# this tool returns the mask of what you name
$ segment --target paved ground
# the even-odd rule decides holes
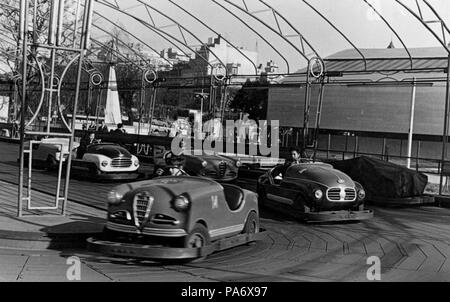
[[[427,207],[404,209],[387,209],[374,207],[375,216],[372,220],[358,223],[350,223],[315,225],[305,225],[268,210],[262,211],[261,225],[267,229],[264,239],[251,246],[244,246],[211,255],[204,262],[192,264],[162,264],[150,261],[138,261],[131,259],[113,258],[80,250],[67,250],[54,249],[42,251],[28,250],[0,249],[0,281],[67,281],[66,274],[70,266],[66,262],[74,259],[67,257],[78,256],[81,262],[81,281],[367,281],[366,274],[368,269],[367,258],[375,255],[381,259],[381,281],[450,281],[450,209]],[[72,182],[70,198],[103,208],[102,194],[113,184],[94,184],[78,180]],[[15,146],[0,143],[1,156],[0,161],[0,180],[12,182],[16,179],[17,166],[5,155],[14,153]],[[37,183],[43,183],[39,189],[43,192],[52,188],[55,176],[46,172],[37,172]]]

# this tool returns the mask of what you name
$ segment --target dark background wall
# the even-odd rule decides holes
[[[408,133],[412,90],[412,86],[371,86],[331,85],[325,87],[321,124],[321,129],[329,129],[349,131],[381,132],[392,133]],[[414,134],[433,135],[442,135],[443,127],[443,115],[445,100],[445,83],[435,83],[431,86],[417,86],[414,130]],[[305,88],[277,87],[271,87],[269,91],[268,110],[268,120],[280,120],[280,126],[293,127],[303,127],[303,117]],[[318,92],[318,86],[313,86],[311,97],[311,107],[310,127],[314,126]]]

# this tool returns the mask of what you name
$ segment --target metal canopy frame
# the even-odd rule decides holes
[[[178,45],[183,46],[188,49],[194,53],[208,65],[210,66],[213,71],[214,66],[210,63],[208,59],[203,57],[198,51],[183,41],[177,38],[165,31],[158,27],[154,26],[146,21],[139,18],[121,9],[118,5],[116,1],[116,6],[110,3],[105,0],[98,0],[95,2],[106,6],[135,20],[140,24],[143,25],[153,32],[161,37],[183,52],[184,55],[189,56],[187,53],[180,49]]]
[[[230,0],[209,0],[217,7],[225,12],[266,43],[286,64],[287,75],[291,74],[290,62],[282,49],[269,42],[268,38],[256,30],[241,17],[237,12],[244,15],[261,24],[271,32],[275,34],[294,49],[309,64],[306,73],[306,83],[307,90],[305,98],[308,99],[308,87],[313,83],[309,81],[309,68],[312,61],[316,59],[323,61],[326,72],[327,60],[322,57],[301,31],[296,27],[281,13],[265,0],[254,0],[264,6],[264,10],[251,11],[248,0],[240,0],[240,5]],[[101,3],[117,10],[127,15],[174,45],[181,45],[198,55],[197,51],[189,46],[184,34],[189,33],[198,41],[202,42],[193,32],[173,19],[170,14],[161,11],[143,0],[136,0],[138,4],[132,5],[127,8],[120,8],[117,0],[112,4],[104,0],[97,0],[97,3]],[[417,20],[434,38],[445,50],[448,55],[447,66],[439,70],[447,70],[446,96],[444,121],[442,162],[444,162],[446,155],[449,122],[450,98],[449,88],[450,84],[450,79],[448,70],[450,65],[450,48],[446,36],[450,35],[450,31],[448,26],[431,3],[427,0],[414,0],[416,6],[414,9],[405,4],[402,0],[390,0]],[[375,58],[367,57],[354,41],[328,17],[323,14],[310,0],[297,0],[306,5],[346,41],[359,54],[364,68],[356,70],[345,70],[340,73],[358,74],[363,73],[381,73],[387,71],[378,66],[368,68],[368,61],[391,59],[389,58]],[[405,60],[409,62],[408,67],[403,67],[402,71],[421,71],[415,65],[415,58],[402,37],[387,18],[372,4],[367,0],[356,0],[365,5],[377,15],[401,44],[406,54]],[[188,16],[192,18],[217,35],[222,36],[219,31],[206,24],[206,18],[200,19],[184,8],[173,0],[168,1]],[[139,4],[146,8],[148,14],[149,22],[128,14],[126,10],[140,6]],[[157,27],[151,12],[154,11],[170,20],[173,24]],[[177,26],[182,36],[181,40],[168,33],[162,29],[172,26]],[[261,12],[271,12],[276,25],[271,25],[258,16]],[[294,35],[285,35],[280,25],[282,21],[296,34]],[[427,8],[433,15],[433,20],[426,20],[424,13]],[[429,25],[433,23],[439,23],[441,33],[437,32]],[[301,42],[299,47],[287,38],[298,37]],[[323,86],[325,77],[321,77],[313,81],[319,81]],[[331,59],[330,61],[347,61],[344,59]],[[233,48],[238,49],[231,42],[226,40]],[[217,57],[215,53],[208,48],[211,54]],[[305,45],[310,49],[312,53],[308,53]],[[245,55],[241,51],[241,55],[250,61]],[[258,71],[253,64],[256,76]],[[442,187],[442,174],[441,176],[441,189]]]
[[[261,3],[268,9],[253,12],[249,10],[248,6],[244,0],[242,0],[244,7],[239,6],[228,0],[223,0],[227,3],[238,9],[240,11],[251,17],[256,20],[278,36],[286,42],[293,48],[308,62],[310,58],[306,52],[305,44],[310,48],[316,57],[320,57],[320,56],[315,49],[298,29],[291,24],[286,18],[275,9],[271,6],[262,0],[257,0]],[[257,16],[259,13],[263,13],[268,11],[272,12],[277,28],[274,28]],[[294,35],[285,35],[282,30],[280,26],[280,22],[279,18],[285,22],[296,34]],[[290,37],[297,37],[300,39],[301,49],[300,49],[288,39]]]
[[[55,215],[65,215],[67,207],[72,156],[77,108],[80,89],[81,75],[83,68],[84,57],[89,46],[93,6],[93,0],[85,0],[85,7],[82,18],[81,34],[77,40],[78,24],[75,22],[73,47],[65,46],[62,41],[62,34],[65,30],[64,25],[64,1],[55,0],[49,3],[49,11],[51,16],[47,31],[48,37],[45,42],[38,41],[35,36],[30,37],[29,32],[30,21],[34,32],[38,21],[36,11],[38,4],[36,0],[20,0],[18,46],[21,50],[22,60],[21,73],[22,77],[21,90],[22,90],[20,128],[19,179],[17,213],[19,217],[23,216],[24,204],[27,210],[48,210],[61,212]],[[59,157],[55,154],[54,161],[58,163],[58,176],[54,203],[50,206],[32,206],[32,160],[34,136],[39,136],[63,138],[68,140],[68,151],[64,150],[62,143],[57,143]],[[76,69],[75,95],[73,105],[72,123],[70,127],[65,122],[66,132],[53,131],[51,126],[52,110],[55,103],[52,99],[56,98],[56,103],[60,108],[60,93],[63,81],[67,72],[73,64]],[[28,108],[28,82],[27,78],[30,60],[35,62],[39,72],[41,90],[39,103],[36,110],[28,121],[25,108]],[[33,50],[44,49],[50,52],[49,62],[50,68],[49,75],[44,74],[42,63],[34,55]],[[44,131],[28,128],[38,116],[42,108],[47,108],[46,120],[46,127]],[[69,55],[71,58],[59,76],[55,68],[58,58],[67,59]],[[25,159],[25,154],[28,154],[28,172],[24,181]],[[63,175],[63,161],[66,162],[66,176]],[[25,149],[25,139],[29,140],[29,149]]]
[[[227,67],[223,62],[209,46],[205,43],[195,34],[184,26],[179,22],[172,18],[168,15],[157,9],[155,7],[143,2],[142,0],[136,0],[139,2],[143,4],[146,8],[148,14],[151,20],[155,20],[151,17],[151,13],[150,10],[152,10],[158,13],[163,16],[169,20],[174,23],[171,25],[167,25],[168,27],[173,26],[177,26],[180,32],[183,39],[183,44],[187,46],[189,45],[187,41],[183,32],[184,31],[185,31],[195,38],[197,41],[207,49],[208,49],[211,54],[217,59],[218,63],[218,64],[222,65],[226,70],[226,66]],[[162,26],[158,26],[153,22],[153,26],[157,27],[159,29],[163,28]],[[188,46],[191,47],[193,46]]]
[[[118,0],[95,0],[94,14],[113,24],[156,53],[159,53],[151,45],[125,28],[116,24],[103,14],[100,5],[106,6],[135,21],[180,50],[184,55],[189,56],[183,48],[195,54],[209,66],[212,72],[216,67],[196,49],[189,44],[185,35],[189,34],[202,45],[216,58],[220,65],[226,68],[225,64],[209,46],[204,44],[198,35],[188,26],[176,21],[170,14],[157,8],[147,0],[136,0],[135,4],[127,7],[119,6]],[[293,25],[287,18],[270,4],[268,0],[254,0],[267,9],[252,12],[246,0],[240,0],[242,4],[238,5],[230,0],[210,0],[210,2],[253,33],[267,44],[285,62],[287,69],[287,75],[291,74],[290,62],[287,58],[285,50],[270,42],[266,36],[253,28],[237,12],[246,16],[257,22],[284,41],[310,65],[312,60],[311,53],[316,58],[325,62],[325,72],[327,59],[322,57],[315,49],[313,42],[306,39],[302,30]],[[448,140],[450,115],[450,47],[449,42],[450,28],[429,0],[414,0],[415,8],[401,0],[391,0],[391,2],[411,16],[428,31],[447,53],[447,67],[440,69],[447,72],[442,149],[442,164],[446,160]],[[49,46],[53,54],[57,51],[74,51],[77,55],[71,60],[70,65],[78,61],[78,67],[79,73],[84,68],[93,72],[92,66],[83,58],[90,41],[105,48],[104,43],[90,36],[90,24],[93,16],[85,13],[83,25],[79,28],[82,34],[77,46],[78,24],[73,34],[73,47]],[[360,47],[350,39],[348,34],[341,29],[309,0],[297,0],[311,9],[349,44],[358,53],[365,68],[358,70],[347,70],[343,73],[380,73],[386,70],[368,69],[368,62],[376,59],[366,57]],[[415,58],[402,37],[387,18],[373,5],[366,0],[354,0],[362,3],[373,11],[400,42],[407,55],[404,59],[409,61],[409,67],[403,71],[416,71]],[[168,0],[181,12],[200,23],[204,27],[218,35],[223,37],[218,30],[207,24],[205,19],[197,17],[190,11],[184,8],[173,0]],[[21,22],[17,35],[19,44],[10,43],[16,47],[20,46],[25,50],[29,47],[26,35],[26,23]],[[149,21],[131,14],[126,11],[139,6],[145,7]],[[166,26],[157,26],[153,17],[153,11],[174,23]],[[262,12],[271,12],[275,22],[275,26],[269,24],[257,15]],[[255,76],[259,73],[254,63],[229,40],[225,40],[246,59],[251,62],[255,70]],[[181,38],[176,37],[164,29],[175,25],[181,34]],[[34,0],[20,0],[16,3],[21,4],[20,15],[25,17],[28,6],[24,9],[23,4]],[[296,35],[286,35],[281,28],[281,21],[289,27]],[[54,54],[52,60],[50,83],[48,89],[54,89],[52,82],[54,75]],[[24,137],[25,120],[21,118],[21,141]],[[138,66],[145,73],[145,68],[122,56],[125,61]],[[295,45],[289,38],[298,37],[300,41],[300,46]],[[0,41],[14,40],[0,33]],[[74,122],[73,122],[70,136],[70,146],[73,142]],[[26,96],[26,81],[23,81],[22,96]],[[76,16],[80,13],[80,1],[77,2]],[[22,143],[21,150],[21,166],[23,169],[23,147]],[[425,9],[433,16],[429,19],[425,17]],[[23,60],[27,60],[27,52],[22,50]],[[27,64],[23,64],[22,74],[26,74]],[[432,24],[439,24],[439,30],[432,29]],[[324,85],[324,77],[315,80]],[[37,44],[34,46],[45,48],[49,45]],[[441,172],[440,193],[442,189],[443,177]],[[68,180],[66,180],[65,194],[67,197]],[[0,6],[19,9],[5,4],[0,4]],[[105,30],[93,24],[94,27],[105,32]],[[127,47],[126,43],[122,41],[117,41]],[[139,57],[139,53],[129,48]],[[22,173],[20,179],[22,191]],[[310,76],[309,68],[306,77]],[[76,100],[79,93],[77,87]],[[78,74],[77,82],[81,81]],[[18,197],[22,198],[21,190]],[[172,66],[171,61],[165,60]],[[19,58],[19,51],[15,57]],[[73,114],[74,121],[77,114]],[[53,0],[52,2],[65,2]]]
[[[226,42],[234,49],[242,55],[245,59],[251,63],[254,68],[256,74],[258,73],[258,69],[254,62],[246,55],[236,46],[228,39],[225,38],[218,32],[199,18],[194,15],[187,10],[176,3],[172,0],[169,0],[170,4],[171,3],[187,14],[205,27],[214,33],[219,36]]]

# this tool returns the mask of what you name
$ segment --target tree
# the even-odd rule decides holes
[[[229,104],[229,108],[243,112],[249,113],[249,118],[256,120],[266,119],[267,114],[268,94],[268,82],[263,78],[253,81],[249,79],[245,82],[243,86],[236,94]]]
[[[19,1],[15,0],[2,0],[2,5],[0,5],[0,61],[4,63],[9,68],[11,73],[20,73],[19,66],[16,59],[19,52],[17,48],[19,40],[20,30],[20,12]],[[36,0],[36,18],[29,21],[27,29],[28,39],[36,43],[46,43],[48,38],[49,21],[51,12],[51,0]],[[73,33],[76,15],[74,13],[77,0],[67,0],[65,3],[65,11],[63,27],[61,38],[61,46],[70,46],[73,40]],[[46,60],[49,60],[49,52],[45,50],[40,50],[32,49],[33,56]],[[30,15],[28,19],[31,19],[31,12],[34,12],[35,1],[30,1],[29,6]],[[66,58],[62,58],[67,62]],[[79,18],[82,18],[81,13]]]
[[[117,83],[117,87],[119,94],[120,103],[128,117],[128,121],[131,125],[135,120],[139,120],[139,116],[144,114],[147,108],[144,107],[150,98],[147,91],[143,106],[140,106],[140,94],[141,84],[142,70],[136,66],[131,64],[118,64],[116,68]]]
[[[37,109],[38,100],[40,100],[40,88],[43,84],[41,80],[41,67],[44,78],[47,80],[50,73],[50,50],[42,48],[36,48],[33,44],[40,43],[47,43],[48,36],[49,22],[51,11],[51,0],[37,0],[35,1],[27,1],[29,5],[29,22],[26,29],[27,38],[31,43],[30,53],[28,53],[27,64],[27,74],[25,78],[28,84],[27,95],[28,106],[27,113],[31,113]],[[0,6],[0,64],[4,73],[9,80],[15,78],[22,73],[22,50],[19,44],[20,26],[20,12],[19,1],[15,0],[3,0]],[[61,46],[71,46],[74,37],[75,11],[76,0],[67,0],[65,3],[65,11],[62,34],[61,35]],[[59,51],[57,59],[57,68],[56,72],[60,74],[74,54],[63,54]],[[18,89],[18,96],[21,97],[21,89]],[[80,14],[80,21],[83,15]]]

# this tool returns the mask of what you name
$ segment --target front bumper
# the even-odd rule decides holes
[[[104,172],[96,175],[95,178],[101,180],[133,180],[138,178],[142,175],[141,174],[137,172]]]
[[[148,244],[141,244],[106,240],[94,238],[92,237],[87,239],[87,246],[89,250],[113,256],[117,256],[137,258],[163,260],[189,259],[193,260],[197,258],[205,257],[214,252],[231,248],[237,246],[242,245],[262,239],[265,235],[264,230],[262,229],[257,234],[241,234],[216,241],[207,246],[200,248],[190,248],[172,247]]]
[[[214,251],[213,245],[202,248],[186,248],[168,247],[148,245],[128,243],[119,242],[96,239],[91,237],[87,239],[88,249],[92,251],[114,256],[154,259],[193,259],[206,256]]]
[[[114,222],[108,221],[106,225],[106,228],[113,231],[126,233],[131,234],[147,235],[151,236],[170,237],[182,237],[187,235],[187,232],[183,229],[155,228],[145,227],[141,230],[132,225],[119,224]]]
[[[314,212],[302,213],[302,218],[307,222],[328,222],[349,221],[356,221],[365,220],[373,218],[373,211],[371,210],[354,211],[348,210],[341,210],[339,211],[330,211]]]

